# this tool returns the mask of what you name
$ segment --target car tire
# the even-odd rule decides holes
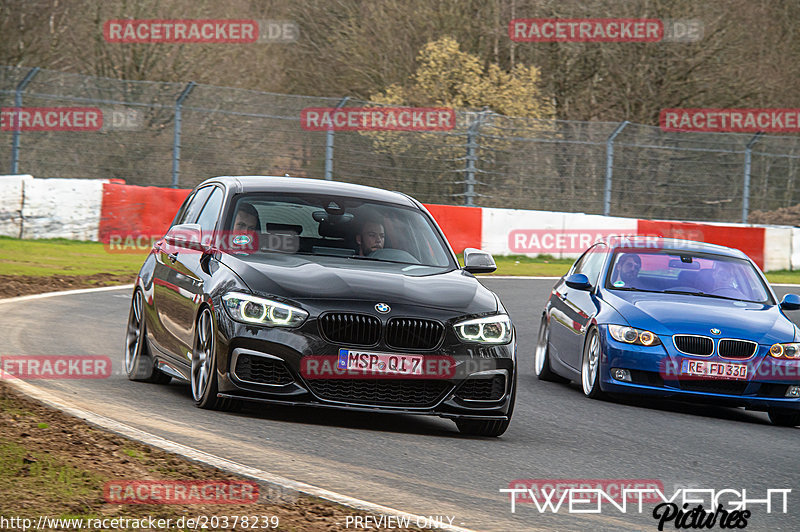
[[[456,419],[455,422],[460,433],[473,436],[498,437],[505,433],[510,423],[515,405],[517,381],[515,372],[514,378],[511,403],[506,420],[485,420],[463,419]]]
[[[777,426],[792,427],[800,425],[800,411],[794,410],[775,408],[768,409],[769,418],[772,423]]]
[[[599,333],[597,328],[591,328],[587,334],[581,361],[581,382],[584,395],[590,398],[597,399],[605,398],[606,394],[600,389],[600,372],[601,348]]]
[[[211,310],[207,307],[203,307],[196,322],[193,346],[190,379],[191,392],[196,406],[203,409],[228,411],[237,410],[241,405],[240,401],[218,397],[217,368],[215,327]]]
[[[162,384],[168,384],[172,378],[155,367],[155,362],[151,356],[146,336],[146,321],[144,315],[144,298],[141,290],[136,288],[132,297],[126,334],[123,362],[128,380]]]
[[[534,372],[539,380],[561,383],[567,383],[569,380],[555,373],[551,368],[549,352],[549,324],[546,315],[542,315],[537,344],[534,354]]]

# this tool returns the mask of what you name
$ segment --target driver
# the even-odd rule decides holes
[[[382,222],[376,218],[369,218],[363,223],[359,232],[354,236],[359,249],[358,252],[360,256],[366,256],[379,249],[383,249],[385,241],[385,230]]]
[[[260,222],[258,212],[252,204],[248,203],[241,203],[238,208],[234,221],[233,228],[234,231],[249,232],[256,232],[260,230]]]
[[[615,270],[617,280],[624,282],[624,286],[633,286],[638,280],[638,275],[641,268],[641,258],[636,254],[623,254],[617,263]]]

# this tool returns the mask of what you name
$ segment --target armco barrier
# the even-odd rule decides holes
[[[699,240],[741,249],[766,271],[800,268],[800,228],[781,226],[755,226],[739,224],[714,224],[633,219],[571,213],[436,205],[426,205],[458,253],[467,247],[478,247],[497,255],[521,254],[534,255],[546,254],[561,258],[575,258],[596,239],[615,234],[640,234]],[[111,235],[150,236],[164,233],[190,190],[125,185],[113,180],[61,179],[35,179],[30,176],[0,176],[0,235],[28,238],[50,238],[57,237],[108,242]]]

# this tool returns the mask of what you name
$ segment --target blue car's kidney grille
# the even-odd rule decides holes
[[[710,356],[714,350],[713,340],[711,338],[694,335],[674,335],[673,340],[676,348],[682,353],[703,356]]]
[[[754,355],[758,343],[750,341],[731,339],[721,339],[718,344],[718,354],[723,357],[732,358],[749,358]]]
[[[430,320],[407,318],[393,318],[388,321],[386,332],[386,343],[391,347],[405,349],[419,349],[421,350],[432,349],[437,346],[440,341],[444,331],[444,327],[438,322]]]
[[[322,335],[329,341],[336,343],[342,343],[350,345],[363,345],[367,346],[376,344],[380,338],[381,324],[379,320],[372,316],[350,313],[330,313],[322,315],[319,319],[319,324]]]

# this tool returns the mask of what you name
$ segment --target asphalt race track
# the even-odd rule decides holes
[[[204,411],[193,407],[188,385],[174,383],[166,386],[129,382],[122,368],[122,348],[131,290],[114,290],[0,304],[0,355],[109,355],[114,363],[110,379],[92,380],[30,381],[83,408],[209,453],[297,480],[383,505],[422,515],[456,515],[453,524],[478,530],[657,530],[648,505],[640,515],[634,505],[625,514],[606,506],[601,514],[540,513],[530,504],[520,503],[512,515],[508,495],[498,491],[515,479],[655,479],[661,481],[668,496],[676,487],[747,490],[749,498],[765,498],[767,489],[792,488],[787,514],[777,507],[768,515],[764,505],[753,506],[747,530],[793,530],[800,529],[799,430],[770,426],[766,414],[736,409],[637,399],[624,402],[602,402],[585,399],[578,386],[539,382],[532,373],[533,355],[541,309],[554,280],[482,278],[486,285],[500,294],[517,327],[521,369],[515,414],[508,432],[498,440],[459,436],[453,422],[437,418],[338,412],[311,408],[293,408],[250,405],[237,414]],[[776,287],[780,297],[788,290]],[[664,530],[676,528],[669,522]]]

